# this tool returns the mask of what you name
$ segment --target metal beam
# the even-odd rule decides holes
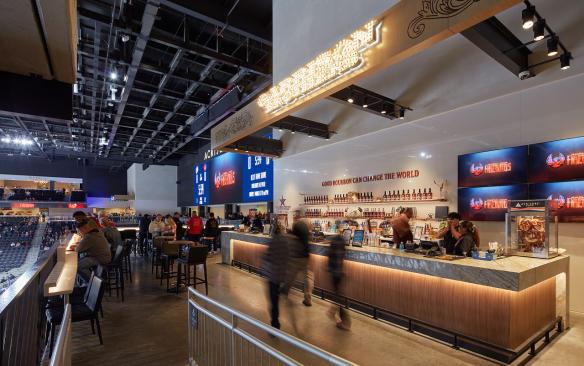
[[[107,157],[115,139],[115,135],[131,91],[134,83],[135,78],[145,50],[151,32],[154,24],[159,7],[159,1],[155,0],[148,0],[146,4],[142,18],[140,35],[137,39],[134,48],[131,64],[127,71],[127,79],[125,87],[122,92],[121,100],[118,105],[118,109],[116,115],[120,115],[114,121],[114,125],[110,134],[108,144],[104,155]]]
[[[56,149],[58,146],[54,137],[49,128],[48,124],[47,124],[45,119],[42,119],[42,122],[52,142]]]
[[[197,5],[196,2],[189,2],[189,7],[179,4],[180,0],[170,1],[172,0],[161,0],[161,4],[175,11],[180,14],[184,14],[211,24],[229,31],[246,37],[267,45],[272,46],[272,41],[265,36],[259,36],[257,30],[254,32],[250,32],[240,28],[236,27],[233,25],[202,13],[202,12],[194,10],[192,7]],[[213,1],[207,5],[214,5]],[[245,22],[249,22],[248,18]],[[225,16],[223,13],[221,16]]]
[[[462,35],[511,72],[517,77],[521,71],[528,70],[528,58],[531,51],[504,25],[496,17],[492,17],[461,32]]]
[[[281,140],[272,139],[263,137],[253,136],[247,136],[242,139],[226,147],[226,149],[230,149],[247,153],[252,154],[262,155],[274,157],[280,157],[283,152],[283,144]]]

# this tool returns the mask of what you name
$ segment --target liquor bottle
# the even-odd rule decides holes
[[[411,200],[417,200],[417,196],[415,191],[415,187],[413,190],[412,188]]]
[[[422,200],[422,196],[421,189],[418,189],[417,199],[420,200]]]
[[[398,198],[396,194],[395,190],[392,191],[391,201],[396,201]]]
[[[429,188],[427,199],[433,199],[433,196],[431,188]]]
[[[410,200],[411,198],[410,192],[408,188],[406,195],[405,194],[406,199],[405,197],[406,200]]]
[[[425,187],[423,193],[423,198],[424,200],[428,199],[427,195],[427,191]]]

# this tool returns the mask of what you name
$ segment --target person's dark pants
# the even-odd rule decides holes
[[[142,255],[146,253],[147,234],[148,233],[142,232],[140,232],[138,238],[138,245],[140,254]]]
[[[192,234],[188,233],[187,235],[187,239],[190,241],[196,242],[196,243],[200,242],[201,234]]]
[[[271,317],[271,325],[276,328],[280,330],[279,313],[279,303],[280,289],[280,285],[270,281],[269,284],[270,309]]]
[[[336,301],[339,305],[339,315],[342,321],[344,321],[348,318],[348,314],[346,309],[340,304],[344,303],[344,302],[341,295],[341,287],[343,276],[341,275],[332,275],[332,280],[333,290],[336,300],[335,298]]]

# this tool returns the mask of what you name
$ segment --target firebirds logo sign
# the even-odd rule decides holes
[[[227,171],[221,172],[219,171],[214,173],[214,183],[216,188],[219,189],[219,188],[235,184],[235,171],[233,170],[229,170]]]
[[[501,162],[489,163],[484,165],[480,162],[476,163],[472,163],[470,169],[470,173],[475,176],[479,176],[483,174],[494,174],[508,172],[512,170],[512,162]]]
[[[584,165],[584,152],[579,152],[568,154],[567,156],[560,152],[553,152],[548,155],[546,159],[546,164],[551,168],[556,169],[561,167],[565,165],[570,166],[575,166]]]
[[[484,209],[506,209],[508,205],[508,199],[497,199],[499,198],[491,199],[483,199],[479,197],[472,197],[469,203],[472,210],[478,211]]]

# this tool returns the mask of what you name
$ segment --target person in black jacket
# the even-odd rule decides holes
[[[181,215],[179,212],[175,212],[173,216],[173,219],[176,225],[176,238],[177,240],[181,240],[184,238],[185,232],[182,221],[181,220]]]
[[[140,218],[139,225],[138,246],[140,254],[143,255],[147,255],[146,247],[146,243],[148,239],[148,231],[151,220],[150,215],[146,214]]]
[[[290,247],[289,240],[280,224],[277,223],[262,262],[262,271],[268,280],[268,292],[270,303],[271,325],[280,330],[279,313],[279,299],[282,292],[282,288],[286,282],[289,269],[289,251]]]
[[[213,246],[214,245],[216,249],[217,247],[219,232],[219,224],[217,220],[214,216],[214,213],[211,212],[209,215],[209,218],[205,224],[205,236],[208,237],[212,237],[214,238],[213,242],[209,241],[209,251],[210,253],[214,253]]]
[[[327,269],[330,275],[334,293],[338,304],[344,303],[341,299],[341,287],[344,276],[343,264],[346,250],[345,247],[345,241],[342,236],[337,235],[332,238],[328,253],[328,262]],[[335,320],[338,328],[347,330],[350,329],[351,323],[348,311],[342,306],[338,306],[332,305],[329,311],[329,315]]]

